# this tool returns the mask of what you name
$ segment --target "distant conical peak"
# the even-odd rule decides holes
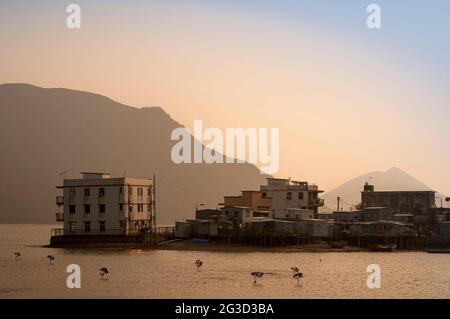
[[[406,173],[406,172],[399,168],[395,166],[393,167],[392,167],[389,169],[384,172],[386,173]]]

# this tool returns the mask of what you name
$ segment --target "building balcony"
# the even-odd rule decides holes
[[[64,196],[56,196],[56,204],[59,206],[64,205]]]
[[[64,213],[56,213],[56,221],[59,222],[63,222],[64,220]]]
[[[324,199],[318,198],[311,200],[311,205],[318,206],[323,206],[324,204]]]

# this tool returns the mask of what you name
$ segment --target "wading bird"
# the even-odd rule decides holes
[[[21,253],[19,252],[14,252],[15,260],[17,260],[21,257]]]
[[[294,266],[290,268],[293,273],[295,274],[300,272],[300,269],[296,266]]]
[[[299,281],[302,277],[303,279],[303,274],[299,272],[297,274],[296,272],[293,276],[293,278],[297,280],[297,285],[299,285]]]
[[[52,255],[48,255],[47,257],[49,260],[49,264],[53,264],[52,263],[55,259],[56,258]]]
[[[252,272],[251,274],[254,280],[253,283],[256,284],[258,279],[259,279],[265,274],[262,272],[257,271],[259,272]]]
[[[101,269],[100,267],[100,273],[101,279],[107,280],[106,279],[104,276],[107,274],[109,274],[109,272],[107,268],[106,267],[102,267]]]
[[[297,285],[299,285],[299,281],[302,277],[303,279],[303,275],[300,271],[299,267],[295,266],[291,267],[291,269],[293,273],[293,279],[294,277],[297,281]]]
[[[198,271],[203,264],[203,262],[199,259],[198,258],[195,262],[195,265],[197,268]]]

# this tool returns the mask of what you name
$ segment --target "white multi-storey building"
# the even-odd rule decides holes
[[[312,210],[316,216],[317,215],[319,207],[324,205],[324,200],[319,198],[318,195],[324,191],[318,189],[318,185],[312,185],[304,181],[294,181],[289,179],[271,178],[267,178],[267,185],[261,185],[260,190],[262,194],[262,198],[272,198],[272,204],[271,209],[276,212],[281,211],[285,211],[290,208],[296,208],[308,210]]]
[[[57,221],[64,221],[63,235],[84,235],[93,234],[97,235],[122,234],[130,234],[142,231],[155,229],[156,218],[155,205],[155,193],[154,180],[123,177],[111,178],[111,174],[101,173],[83,173],[81,179],[64,179],[63,185],[56,187],[62,190],[63,195],[56,198],[58,208],[64,211],[57,213]]]

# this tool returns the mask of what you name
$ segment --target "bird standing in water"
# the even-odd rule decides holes
[[[253,283],[256,284],[258,279],[263,278],[261,277],[265,274],[263,272],[259,272],[260,271],[256,272],[252,272],[251,274],[254,280]]]
[[[102,267],[101,269],[100,267],[100,273],[101,279],[107,280],[106,279],[104,276],[107,274],[109,274],[109,272],[107,268],[106,267]]]
[[[48,255],[47,257],[49,260],[49,264],[52,264],[55,259],[56,258],[52,255]]]
[[[197,267],[197,270],[199,270],[203,264],[203,262],[199,259],[198,258],[195,262],[195,266]]]
[[[303,275],[300,271],[300,268],[296,266],[292,267],[291,266],[291,270],[293,273],[293,278],[297,280],[297,285],[299,285],[299,281],[302,277],[303,279]]]
[[[297,280],[297,285],[299,285],[299,281],[302,277],[303,279],[303,274],[299,272],[297,274],[296,272],[293,276],[293,278]]]

